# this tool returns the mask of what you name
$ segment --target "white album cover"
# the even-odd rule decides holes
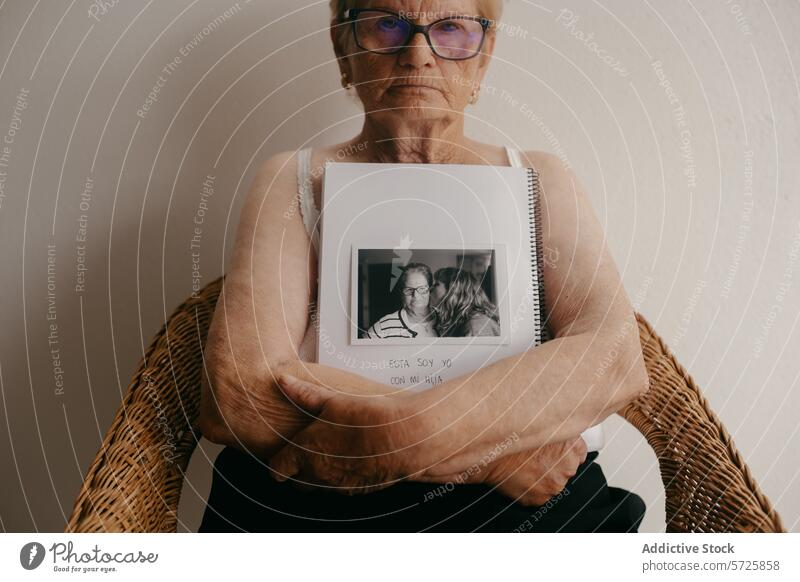
[[[541,344],[548,336],[544,323],[540,230],[538,224],[538,177],[533,169],[479,165],[417,164],[327,163],[322,197],[318,309],[318,363],[351,371],[399,389],[425,390]],[[590,451],[602,446],[602,433],[599,424],[583,433]]]

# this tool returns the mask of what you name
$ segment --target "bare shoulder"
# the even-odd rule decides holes
[[[258,165],[254,174],[240,213],[233,261],[230,271],[240,270],[244,273],[250,273],[252,261],[264,254],[272,253],[277,245],[283,244],[288,248],[301,248],[307,236],[302,221],[297,185],[297,151],[282,151],[267,158]]]
[[[559,158],[554,154],[545,151],[535,150],[527,150],[521,153],[523,162],[527,162],[529,166],[538,169],[542,166],[546,166],[554,164],[563,164]]]
[[[240,216],[240,223],[244,224],[287,219],[292,218],[297,212],[297,156],[295,151],[282,151],[268,157],[259,164],[253,176]]]
[[[528,151],[523,153],[523,163],[536,170],[539,180],[542,209],[542,216],[545,242],[548,238],[556,239],[560,237],[574,238],[576,232],[583,226],[585,234],[590,226],[595,237],[599,234],[596,230],[597,225],[592,206],[583,183],[570,166],[554,154],[541,151]]]
[[[574,182],[578,181],[576,175],[572,170],[570,166],[557,156],[551,153],[542,151],[530,150],[522,153],[522,160],[525,165],[534,168],[539,176],[540,183],[544,186],[558,187],[562,187],[570,185]]]
[[[541,199],[542,240],[546,257],[544,261],[544,284],[548,304],[552,306],[550,322],[555,337],[598,328],[601,321],[612,320],[611,311],[625,318],[626,299],[618,271],[606,243],[605,233],[583,184],[574,171],[557,156],[544,152],[524,152],[530,166],[535,168],[539,176]]]
[[[295,189],[297,170],[297,151],[287,150],[272,155],[261,162],[254,176],[253,185],[258,186],[256,194],[265,194],[274,192],[280,196],[292,193]]]
[[[558,227],[570,230],[578,228],[579,223],[592,222],[595,217],[583,183],[570,166],[557,156],[551,153],[540,151],[528,151],[523,153],[527,160],[528,164],[536,170],[538,175],[543,208],[543,220],[552,228]]]

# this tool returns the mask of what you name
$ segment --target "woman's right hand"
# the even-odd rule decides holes
[[[525,506],[537,506],[546,503],[548,499],[564,490],[568,480],[576,474],[578,466],[585,461],[588,453],[586,444],[582,436],[571,440],[549,444],[539,448],[508,454],[484,465],[477,464],[460,473],[446,476],[416,476],[414,480],[433,483],[473,484],[482,483],[495,486],[498,491]]]
[[[569,479],[575,475],[580,464],[584,462],[588,453],[586,444],[582,437],[578,436],[574,440],[548,444],[538,449],[511,454],[494,461],[488,468],[489,473],[484,481],[495,486],[499,491],[524,506],[537,506],[542,505],[555,495],[563,491]]]

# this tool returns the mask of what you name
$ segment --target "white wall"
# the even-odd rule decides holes
[[[198,264],[204,282],[222,273],[242,199],[257,163],[276,151],[344,140],[360,129],[359,108],[341,92],[327,32],[326,3],[294,0],[123,2],[90,16],[91,2],[38,2],[7,0],[0,5],[0,139],[9,135],[8,167],[0,167],[0,268],[3,283],[1,361],[0,465],[6,478],[0,509],[2,530],[59,530],[144,347],[170,311],[192,291],[192,232],[194,219],[205,211]],[[506,2],[505,23],[485,89],[467,124],[476,139],[557,153],[574,168],[586,186],[602,220],[629,294],[701,385],[768,497],[776,504],[789,530],[800,531],[797,332],[800,229],[798,107],[800,11],[793,0],[674,2],[527,2]],[[650,506],[642,531],[663,530],[663,495],[654,454],[634,429],[615,418],[607,422],[608,445],[599,459],[611,484],[636,490]],[[181,511],[184,529],[197,528],[216,447],[205,444],[194,457]],[[163,85],[151,110],[137,114],[161,75]],[[63,392],[58,393],[52,358],[56,348],[63,371]],[[76,292],[80,264],[86,265],[84,289]],[[213,176],[213,196],[202,195],[206,176]],[[54,269],[48,286],[48,244]],[[220,26],[204,30],[216,18]]]

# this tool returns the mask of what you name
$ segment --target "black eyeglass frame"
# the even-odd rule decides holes
[[[388,10],[371,8],[353,8],[343,11],[343,22],[350,22],[355,42],[360,49],[376,54],[385,55],[393,55],[405,50],[413,37],[418,33],[422,33],[432,51],[437,57],[447,60],[459,61],[473,58],[480,53],[486,38],[486,31],[493,22],[492,20],[484,17],[477,17],[457,15],[439,19],[426,25],[419,25],[396,13]],[[356,27],[357,15],[363,12],[377,12],[390,15],[408,24],[410,28],[408,36],[398,48],[387,51],[376,51],[363,47],[359,42]],[[480,42],[474,53],[466,57],[458,58],[446,57],[439,54],[434,47],[429,36],[429,30],[439,23],[448,20],[472,20],[481,24],[483,34]]]
[[[428,285],[423,285],[416,287],[404,287],[401,291],[402,294],[407,297],[413,297],[415,294],[420,295],[425,295],[429,294],[432,287]],[[419,290],[425,287],[425,291],[421,291]]]

